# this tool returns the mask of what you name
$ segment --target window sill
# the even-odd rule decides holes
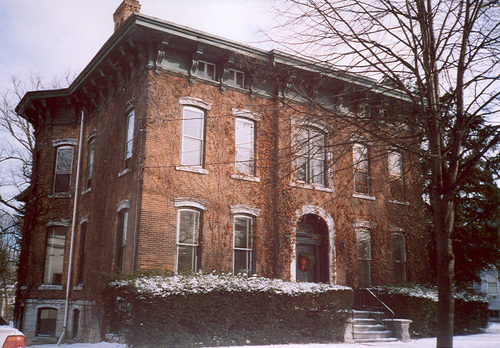
[[[83,284],[81,284],[73,286],[73,290],[83,290]]]
[[[50,198],[71,198],[71,193],[67,192],[69,193],[54,193],[48,196]]]
[[[40,285],[38,288],[38,290],[63,290],[63,286],[61,285]]]
[[[324,192],[333,193],[335,189],[327,187],[317,184],[311,184],[303,182],[292,182],[291,181],[290,186],[295,187],[312,190],[315,190]]]
[[[352,197],[354,198],[358,198],[368,200],[375,201],[376,199],[376,197],[374,196],[368,195],[357,193],[353,193]]]
[[[206,169],[200,167],[190,166],[176,166],[175,169],[179,171],[183,171],[195,173],[200,174],[208,175],[209,173],[210,172]]]
[[[87,188],[86,190],[82,191],[81,195],[88,194],[86,193],[91,192],[91,187]]]
[[[260,182],[260,179],[261,178],[250,175],[236,174],[232,174],[231,177],[233,179],[249,181],[254,182]]]
[[[410,204],[409,202],[405,202],[391,199],[388,199],[388,203],[390,203],[400,205],[404,205],[409,206]]]
[[[120,177],[130,172],[131,172],[131,168],[127,168],[125,169],[119,173],[118,172],[118,177]]]

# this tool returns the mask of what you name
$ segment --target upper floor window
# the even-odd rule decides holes
[[[188,106],[183,106],[182,134],[181,165],[192,166],[203,166],[204,138],[204,121],[205,115],[204,111],[194,107]]]
[[[136,111],[132,110],[127,114],[126,125],[125,150],[124,166],[125,170],[126,168],[130,168],[131,160],[133,152],[134,124],[135,122],[135,112]]]
[[[233,69],[229,69],[228,75],[226,81],[228,85],[235,87],[244,88],[245,86],[245,77],[244,72],[237,70]]]
[[[405,235],[398,233],[393,233],[392,236],[393,261],[393,273],[394,281],[398,284],[404,284],[406,281],[406,258]]]
[[[300,128],[296,137],[297,161],[297,166],[296,175],[298,180],[306,183],[315,184],[326,186],[326,174],[325,137],[323,133],[317,129],[308,127],[306,128]]]
[[[48,229],[47,236],[44,272],[44,276],[43,285],[62,285],[62,278],[66,236],[66,227],[62,226],[50,226]]]
[[[196,74],[198,76],[205,79],[214,80],[216,79],[216,68],[215,64],[200,60],[198,63],[198,68]]]
[[[369,164],[368,147],[363,144],[354,144],[353,149],[353,156],[354,178],[354,190],[356,193],[369,194]]]
[[[254,159],[255,143],[254,145],[255,122],[251,120],[242,118],[236,118],[235,125],[235,171],[237,174],[254,175],[254,171],[255,163]]]
[[[74,151],[73,146],[58,146],[56,153],[56,159],[54,181],[54,193],[69,193],[70,191],[71,179],[73,156]]]
[[[403,170],[402,155],[398,152],[393,151],[389,153],[388,160],[389,181],[390,187],[390,194],[392,198],[402,200],[404,197],[404,193]]]
[[[199,210],[188,208],[183,208],[178,210],[177,215],[177,239],[176,268],[178,272],[194,272],[198,271],[200,263],[200,251],[199,247],[201,214]]]
[[[95,143],[95,138],[93,138],[89,140],[88,145],[87,166],[87,189],[91,188],[93,174],[94,168],[94,163]]]
[[[234,216],[234,239],[233,244],[234,248],[233,261],[233,267],[234,273],[246,273],[250,275],[255,272],[254,242],[253,241],[253,218],[249,216],[239,215]]]
[[[125,256],[125,250],[127,238],[128,223],[128,219],[129,213],[128,209],[123,209],[118,212],[118,220],[116,238],[116,272],[124,272]]]

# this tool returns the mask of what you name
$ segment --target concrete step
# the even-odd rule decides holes
[[[354,342],[357,343],[383,343],[396,342],[399,340],[396,338],[382,338],[378,339],[355,339]]]
[[[389,338],[393,338],[393,334],[392,332],[388,330],[383,330],[385,331],[368,331],[358,332],[354,331],[353,336],[353,337],[355,341],[359,339],[371,339],[375,340]]]
[[[387,328],[381,324],[369,325],[354,324],[354,330],[355,332],[374,331],[383,331],[387,330]]]

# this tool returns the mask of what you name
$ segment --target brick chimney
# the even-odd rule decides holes
[[[129,16],[135,12],[140,12],[141,5],[140,4],[138,0],[123,0],[123,1],[116,10],[114,14],[113,13],[114,27],[115,32],[120,26]]]

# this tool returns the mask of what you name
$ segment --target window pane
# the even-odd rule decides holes
[[[72,169],[73,151],[73,147],[61,147],[57,149],[55,172],[54,185],[54,193],[62,193],[70,191],[71,175]]]
[[[132,111],[127,115],[127,127],[126,131],[125,152],[125,160],[126,160],[132,157],[133,144],[134,126],[134,119],[135,113],[136,112]],[[128,167],[129,162],[125,161],[125,167]]]
[[[62,276],[64,257],[66,235],[65,234],[65,227],[51,227],[48,232],[47,240],[44,275],[44,284],[51,285],[62,285]]]
[[[178,243],[198,245],[199,214],[199,213],[195,211],[190,211],[184,210],[179,212],[179,230]]]
[[[235,235],[234,244],[235,248],[251,248],[250,243],[250,233],[251,219],[239,217],[235,217]]]
[[[184,114],[183,119],[184,135],[196,138],[201,139],[203,134],[203,112],[189,108],[184,108]]]
[[[92,178],[93,173],[94,153],[94,148],[95,142],[96,141],[92,140],[89,142],[88,149],[88,154],[87,171],[87,175],[88,185],[90,188],[90,181]]]
[[[372,259],[371,258],[371,240],[370,231],[359,230],[357,231],[358,251],[359,259],[368,260]]]
[[[368,182],[368,174],[365,172],[356,171],[355,174],[355,191],[359,193],[367,193],[369,192],[368,187],[369,189]]]
[[[246,273],[253,270],[250,269],[251,262],[250,261],[250,257],[251,251],[245,250],[235,250],[234,253],[234,273]]]
[[[298,180],[310,183],[324,185],[326,184],[325,175],[326,166],[325,157],[325,141],[324,134],[314,129],[300,129],[297,133],[296,139],[297,163],[297,169],[296,174]]]
[[[182,162],[183,165],[191,165],[202,166],[202,144],[203,144],[201,140],[189,138],[185,137],[183,145]]]
[[[388,157],[389,173],[392,176],[396,176],[400,177],[402,174],[402,157],[400,153],[395,152],[391,152]]]
[[[197,270],[196,263],[197,265],[197,247],[184,245],[178,245],[178,259],[177,272],[188,272]]]

